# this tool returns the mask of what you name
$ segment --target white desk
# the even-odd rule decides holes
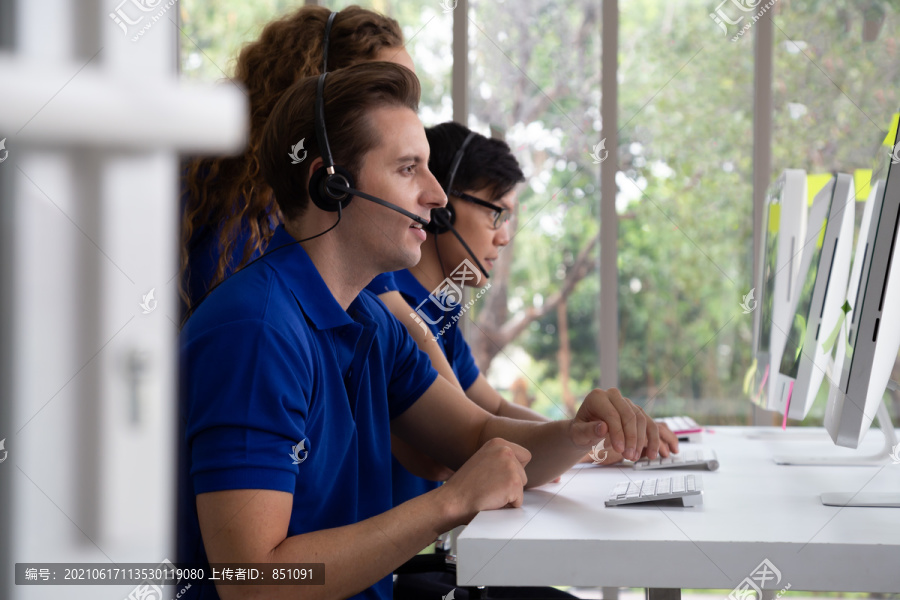
[[[878,592],[900,592],[900,508],[838,508],[821,505],[818,494],[830,491],[900,492],[900,466],[887,462],[885,467],[809,467],[777,466],[770,458],[776,454],[848,455],[857,452],[874,453],[882,443],[882,433],[872,430],[857,451],[835,447],[823,428],[820,440],[768,441],[748,438],[746,434],[763,428],[713,427],[715,433],[705,433],[702,444],[682,444],[682,448],[712,447],[722,464],[717,472],[699,471],[704,483],[704,504],[693,508],[638,505],[605,508],[603,502],[618,481],[654,478],[674,471],[635,471],[630,468],[579,466],[564,474],[561,481],[526,492],[523,508],[481,512],[459,537],[457,583],[461,586],[524,585],[564,585],[601,587],[734,589],[766,558],[780,570],[783,579],[776,585],[770,580],[763,589],[780,590],[790,583],[790,590]]]

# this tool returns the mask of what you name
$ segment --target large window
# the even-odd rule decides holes
[[[752,316],[741,311],[741,299],[752,287],[752,212],[753,47],[750,35],[731,43],[709,17],[710,3],[696,0],[667,4],[652,0],[635,0],[620,3],[620,87],[619,114],[621,171],[618,176],[620,384],[633,398],[646,399],[655,414],[692,414],[701,422],[746,424],[751,408],[742,391],[743,376],[752,360]]]
[[[490,380],[517,400],[553,417],[572,415],[581,398],[599,383],[599,363],[596,343],[599,278],[597,268],[599,225],[599,167],[591,157],[593,147],[601,143],[600,92],[601,15],[599,2],[584,0],[563,3],[535,0],[513,2],[472,1],[469,14],[470,102],[469,126],[486,135],[503,135],[521,163],[527,179],[519,194],[520,202],[513,241],[502,253],[489,296],[478,307],[470,341],[481,368],[491,365]]]
[[[468,14],[469,126],[483,134],[506,138],[526,173],[512,242],[500,257],[490,291],[471,312],[470,339],[478,363],[501,392],[550,416],[570,415],[582,396],[600,383],[598,299],[600,162],[609,152],[619,156],[616,205],[618,218],[619,386],[630,398],[648,403],[654,414],[690,414],[707,423],[750,424],[752,406],[743,385],[752,361],[752,315],[745,314],[740,304],[753,286],[753,264],[754,14],[735,12],[736,2],[633,0],[619,3],[618,148],[608,147],[601,135],[601,1],[470,0]],[[772,181],[786,167],[816,172],[869,168],[884,138],[889,119],[898,106],[898,0],[778,0],[760,16],[774,19]],[[182,72],[191,79],[217,80],[231,74],[239,47],[258,36],[263,24],[299,6],[289,1],[182,0]],[[450,120],[453,20],[459,10],[453,0],[339,0],[327,4],[337,11],[353,3],[386,13],[399,20],[423,86],[421,117],[426,126]],[[818,403],[806,424],[820,424],[824,404]]]

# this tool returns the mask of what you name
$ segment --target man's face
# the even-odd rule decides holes
[[[494,229],[493,224],[498,211],[451,195],[451,200],[456,216],[454,226],[461,236],[471,248],[474,255],[482,264],[488,272],[492,271],[500,249],[508,244],[510,240],[509,223],[502,224],[498,229]],[[438,246],[446,277],[466,259],[472,260],[457,238],[449,233],[438,235]],[[513,211],[517,199],[516,191],[512,190],[500,198],[492,198],[489,188],[477,190],[466,190],[461,193],[502,209]],[[481,285],[488,283],[486,278],[481,278]]]
[[[446,198],[439,184],[428,169],[429,147],[423,126],[414,111],[404,107],[383,107],[369,113],[369,123],[380,139],[378,145],[364,156],[357,185],[360,190],[387,201],[428,221],[431,209],[445,205]],[[421,259],[421,244],[427,239],[422,226],[398,212],[357,197],[346,210],[348,242],[357,250],[361,259],[369,260],[378,273],[412,267]]]

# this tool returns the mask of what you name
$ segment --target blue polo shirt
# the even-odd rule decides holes
[[[430,294],[408,269],[378,275],[366,289],[376,294],[380,294],[391,291],[398,291],[411,308],[415,309],[421,305],[421,310],[430,318],[423,321],[429,328],[439,344],[462,388],[466,390],[475,382],[480,372],[475,362],[470,348],[462,334],[461,328],[457,327],[460,305],[451,311],[443,311],[438,304],[427,300]],[[438,487],[439,483],[421,478],[411,473],[398,461],[392,457],[393,487],[393,501],[395,506]],[[449,328],[439,335],[440,330],[449,324]]]
[[[406,330],[370,292],[363,291],[344,312],[301,247],[279,226],[264,258],[233,275],[208,296],[188,321],[181,338],[183,389],[186,396],[186,433],[192,490],[179,500],[194,505],[196,494],[230,489],[268,489],[293,493],[293,506],[287,536],[356,523],[391,509],[390,422],[413,404],[438,377],[426,355],[420,352]],[[182,507],[192,518],[191,526],[181,532],[179,561],[206,562],[194,508]],[[389,600],[393,592],[389,575],[355,598]],[[199,598],[218,598],[213,586],[195,586]]]

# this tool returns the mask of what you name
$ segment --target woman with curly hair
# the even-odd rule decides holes
[[[326,7],[307,5],[266,25],[259,39],[246,45],[240,52],[233,80],[244,88],[250,103],[250,131],[247,149],[238,156],[199,157],[190,161],[185,170],[184,205],[181,236],[181,293],[187,309],[199,302],[210,289],[263,252],[275,229],[282,221],[271,190],[260,174],[258,154],[263,128],[271,111],[286,89],[298,80],[322,73],[324,31],[331,11]],[[390,61],[414,70],[411,58],[404,48],[401,29],[395,19],[352,5],[336,14],[331,31],[327,67],[329,71],[367,61]]]

